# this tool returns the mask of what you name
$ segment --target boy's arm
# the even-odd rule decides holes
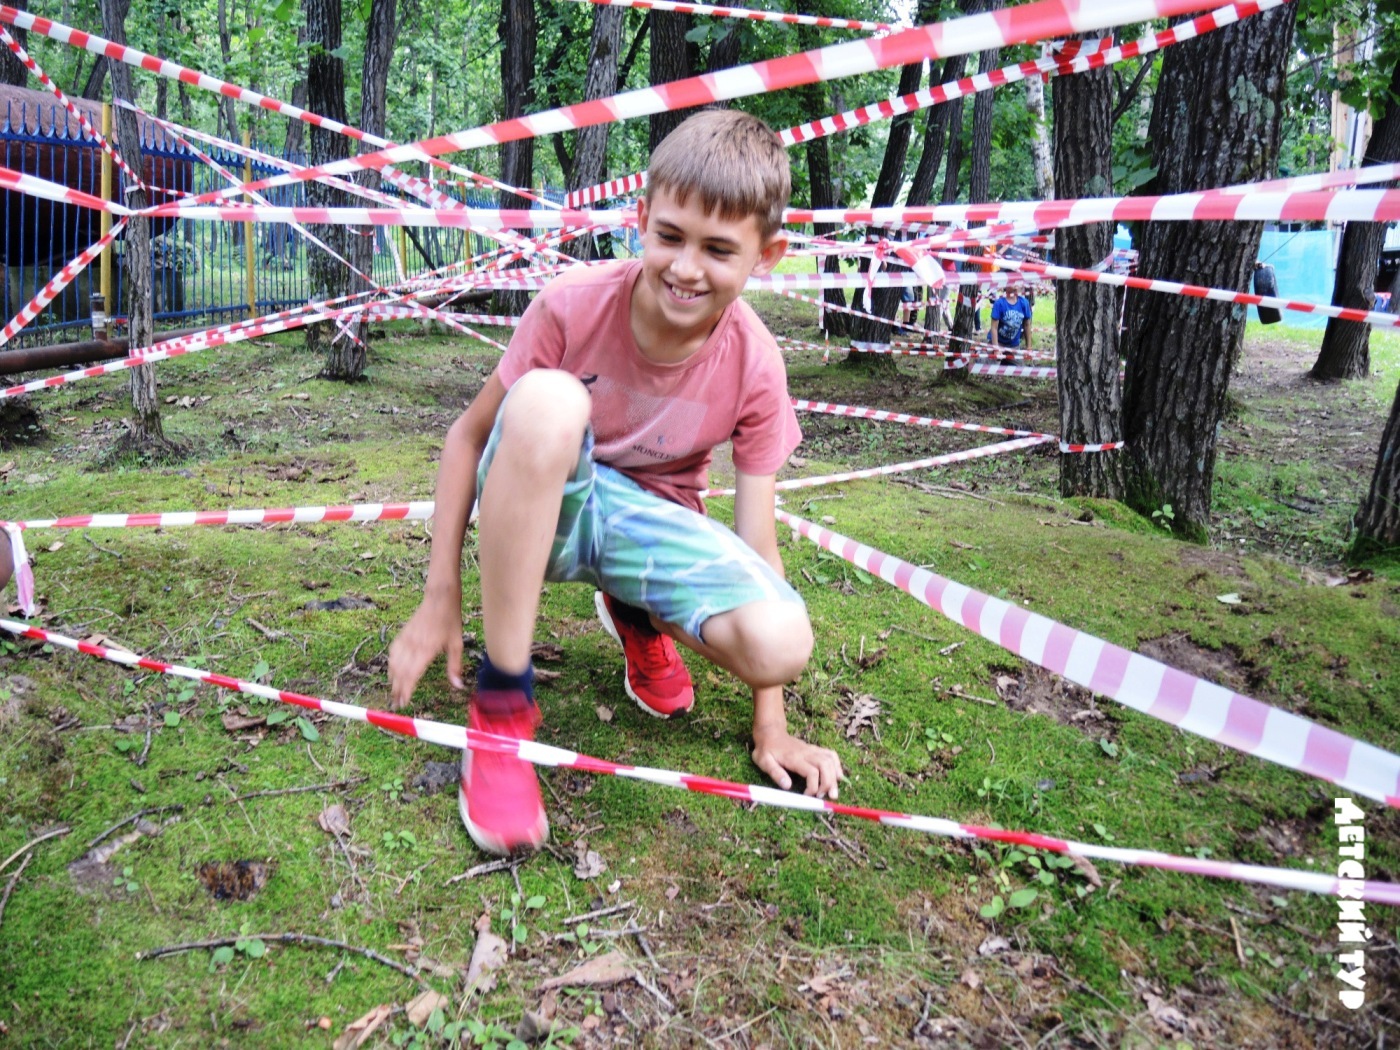
[[[782,685],[754,689],[753,760],[781,789],[788,790],[792,785],[791,772],[802,776],[807,784],[805,794],[836,799],[842,772],[839,757],[831,750],[806,743],[791,736],[787,728]],[[736,471],[735,532],[783,577],[785,572],[777,544],[775,516],[775,475],[753,475]]]
[[[1024,337],[1025,349],[1029,352],[1032,348],[1032,317],[1033,309],[1027,300],[1027,307],[1024,320]]]
[[[414,614],[390,646],[388,672],[393,709],[405,707],[425,669],[441,653],[447,653],[447,677],[452,686],[462,689],[461,556],[470,513],[476,497],[477,469],[506,390],[494,370],[464,413],[448,429],[441,455],[435,491],[434,523],[430,559],[423,599]]]

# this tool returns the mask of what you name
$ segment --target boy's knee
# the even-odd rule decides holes
[[[752,603],[723,615],[723,625],[716,624],[719,630],[712,632],[708,624],[705,633],[709,642],[711,633],[721,636],[714,639],[731,650],[736,662],[743,670],[742,676],[750,686],[761,687],[786,683],[800,676],[810,657],[814,642],[811,624],[804,607],[792,602],[765,601]]]
[[[559,370],[533,370],[520,378],[511,389],[501,416],[502,440],[523,439],[528,446],[544,452],[559,448],[576,454],[591,414],[591,400],[586,387],[573,375]]]

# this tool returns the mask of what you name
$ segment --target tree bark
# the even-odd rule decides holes
[[[1180,535],[1204,540],[1209,519],[1218,427],[1223,412],[1230,374],[1242,345],[1245,309],[1238,305],[1146,292],[1128,292],[1124,344],[1127,362],[1122,439],[1126,441],[1126,496],[1130,505],[1145,515],[1170,504],[1169,524]],[[1296,5],[1287,5],[1175,48],[1166,53],[1149,131],[1157,176],[1146,192],[1164,194],[1199,190],[1270,178],[1276,169],[1287,64],[1291,51]],[[1262,224],[1234,222],[1147,223],[1140,245],[1140,272],[1145,276],[1245,291],[1257,254]]]
[[[618,68],[626,11],[623,7],[602,6],[594,8],[589,60],[585,77],[584,100],[591,101],[615,94],[618,84]],[[578,130],[567,189],[572,191],[595,185],[605,177],[607,147],[610,124],[604,123]],[[595,245],[592,237],[582,237],[567,244],[566,249],[573,257],[585,260],[595,257]]]
[[[290,100],[292,105],[303,109],[307,108],[307,86],[306,71],[300,58],[305,52],[305,25],[298,30],[299,55],[296,81],[293,86]],[[288,124],[283,149],[283,156],[288,159],[299,158],[303,148],[305,124],[302,120],[290,120]]]
[[[231,59],[231,35],[228,24],[227,0],[218,0],[216,8],[217,33],[223,66],[224,79],[234,81],[239,79],[230,71]],[[218,104],[218,111],[223,120],[228,139],[236,142],[239,138],[236,115],[232,98],[221,95]]]
[[[342,46],[341,0],[303,0],[306,36],[309,47],[307,63],[307,102],[311,111],[347,124],[343,61],[331,53]],[[344,334],[335,324],[306,326],[306,350],[324,357],[323,374],[326,378],[349,379],[363,374],[364,351],[349,338],[362,325],[351,325]],[[307,252],[312,301],[322,301],[347,295],[350,290],[349,271],[338,261],[314,247]],[[349,157],[349,138],[313,125],[308,129],[308,164],[321,165]],[[348,204],[347,194],[317,181],[307,182],[307,202],[310,207],[333,207]],[[319,225],[310,227],[335,253],[348,258],[349,229],[341,225]]]
[[[968,190],[968,203],[984,203],[990,195],[991,146],[994,92],[989,90],[977,93],[973,106],[973,121]],[[973,339],[976,326],[976,310],[980,286],[969,286],[968,293],[960,297],[954,319],[953,336],[965,339]],[[999,61],[999,48],[981,52],[979,59],[979,73],[987,73],[996,68]],[[985,10],[994,11],[1002,8],[1002,0],[993,0],[984,6]],[[965,370],[948,374],[951,378],[962,380],[970,374]],[[969,248],[967,255],[982,255],[981,249]],[[979,269],[966,263],[961,269]]]
[[[912,114],[903,113],[891,121],[881,167],[872,196],[872,207],[883,207],[895,204],[902,186],[912,128]],[[850,327],[853,340],[874,343],[889,342],[890,328],[887,322],[865,317],[854,317]],[[868,313],[887,319],[893,318],[902,299],[902,288],[875,288],[872,293]],[[902,67],[896,94],[901,96],[918,91],[922,78],[922,64],[910,64]],[[847,357],[847,362],[869,368],[894,369],[897,364],[892,356],[863,353],[852,350]],[[861,273],[867,273],[870,268],[870,260],[861,260]],[[855,300],[860,303],[863,297],[856,295]]]
[[[650,83],[655,85],[688,78],[694,74],[697,56],[695,46],[685,39],[692,26],[691,16],[672,12],[651,11],[651,24]],[[694,108],[652,114],[649,119],[649,151],[653,151],[674,128],[695,112]]]
[[[1383,223],[1349,222],[1344,228],[1332,295],[1332,305],[1368,310],[1373,308],[1375,301],[1375,282],[1386,229]],[[1362,378],[1369,374],[1369,339],[1371,325],[1329,317],[1319,354],[1310,373],[1312,378],[1323,380]],[[1364,165],[1390,164],[1400,159],[1400,62],[1396,63],[1388,87],[1385,113],[1376,123],[1366,149]]]
[[[1058,391],[1061,439],[1074,444],[1100,443],[1118,440],[1122,411],[1118,345],[1117,290],[1104,285],[1078,281],[1060,281],[1056,290]],[[1059,79],[1053,89],[1054,135],[1054,183],[1067,200],[1112,194],[1112,112],[1114,85],[1111,70],[1102,69]],[[1060,455],[1060,494],[1120,499],[1123,493],[1122,459],[1119,451]],[[1056,262],[1067,267],[1092,268],[1112,251],[1113,223],[1097,223],[1056,230]]]
[[[810,206],[814,209],[830,208],[839,206],[832,175],[830,150],[827,138],[821,137],[803,143],[808,176]],[[802,101],[802,115],[804,120],[815,120],[827,115],[828,97],[823,84],[815,82],[796,89]],[[850,316],[838,310],[823,311],[823,329],[831,336],[841,339],[847,338],[850,330]],[[816,31],[810,27],[798,26],[797,33],[799,51],[809,51],[821,45]],[[831,288],[821,292],[823,301],[839,308],[845,308],[846,301],[843,289]],[[832,255],[822,261],[822,272],[833,274],[840,273],[840,258]],[[839,228],[830,224],[814,224],[813,231],[817,237],[833,236]]]
[[[1357,538],[1353,546],[1353,556],[1360,557],[1380,550],[1400,548],[1400,389],[1398,389],[1381,441],[1377,462],[1368,494],[1363,500],[1356,517]]]
[[[152,257],[149,220],[134,216],[130,221],[123,240],[123,276],[129,298],[128,314],[129,344],[132,348],[147,347],[154,343]],[[169,453],[174,450],[164,436],[153,365],[144,365],[130,369],[132,408],[128,431],[121,441],[122,449],[146,453]],[[137,119],[132,111],[114,107],[115,133],[119,150],[136,171],[142,171],[142,157]],[[104,35],[117,45],[125,45],[125,21],[131,0],[101,0]],[[133,97],[129,67],[122,63],[112,63],[110,70],[114,95],[129,99]],[[148,206],[146,191],[127,186],[124,204],[138,211]],[[120,310],[120,304],[106,304],[114,314]]]
[[[1033,75],[1025,78],[1026,105],[1034,121],[1033,137],[1031,145],[1036,197],[1040,200],[1049,200],[1055,197],[1054,171],[1049,131],[1046,120],[1045,83],[1039,76]],[[1109,144],[1104,148],[1111,148],[1111,139],[1104,139]],[[1106,124],[1106,128],[1111,128],[1111,124]]]
[[[518,118],[532,108],[534,103],[533,82],[536,60],[536,13],[534,0],[503,0],[498,28],[498,36],[502,43],[501,74],[504,120]],[[526,138],[501,144],[501,181],[511,186],[527,189],[533,185],[534,138]],[[528,292],[500,292],[496,298],[503,312],[523,313],[529,301]],[[503,209],[530,209],[530,200],[503,190],[499,196],[499,207]]]
[[[371,0],[369,21],[366,28],[359,127],[363,131],[383,138],[386,122],[387,82],[395,44],[397,0]],[[335,360],[328,359],[325,372],[329,377],[350,380],[362,378],[371,342],[370,325],[357,325],[362,345],[356,346],[343,339],[332,344]],[[376,246],[380,232],[371,226],[350,229],[347,235],[348,259],[361,273],[372,277]],[[377,171],[368,170],[357,175],[357,182],[373,191],[380,188],[383,176]],[[374,286],[352,272],[348,277],[350,289],[355,292],[371,290]],[[377,148],[361,142],[361,152],[372,152]],[[385,229],[382,236],[393,236],[396,231]]]
[[[104,84],[108,70],[109,60],[104,56],[99,56],[91,69],[80,93],[81,98],[92,101],[96,101],[102,98]]]
[[[910,206],[928,205],[932,199],[936,176],[942,163],[955,115],[961,112],[961,100],[936,105],[926,113],[924,141],[922,152],[910,185],[907,202]],[[946,84],[962,78],[966,65],[966,55],[948,57],[940,71],[931,68],[930,83]],[[954,160],[950,152],[950,163]]]
[[[27,68],[9,48],[0,46],[0,84],[23,87],[27,84],[29,74]],[[27,48],[27,30],[12,24],[5,27],[20,46]],[[8,5],[20,11],[27,11],[28,0],[16,0]]]

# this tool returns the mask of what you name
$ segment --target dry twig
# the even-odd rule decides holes
[[[251,799],[325,790],[337,790],[353,786],[364,781],[368,778],[362,776],[336,782],[306,786],[260,791],[230,798],[229,802],[240,802]]]
[[[368,948],[352,945],[345,942],[299,933],[259,933],[169,945],[136,953],[137,960],[147,960],[178,953],[232,946],[241,941],[260,940],[264,942],[287,943],[305,947],[326,947],[354,953],[395,970],[423,985],[427,985],[417,969],[384,956]]]
[[[32,859],[33,853],[25,856],[23,861],[10,878],[0,899],[0,921],[3,921],[3,916],[8,900],[15,885]]]
[[[15,860],[37,845],[48,839],[68,834],[72,829],[66,825],[61,825],[38,836],[21,847],[0,864],[0,872],[2,872]]]
[[[618,913],[635,907],[635,902],[628,901],[611,906],[598,909],[563,919],[562,924],[571,925]]]
[[[89,851],[116,831],[149,815],[169,811],[181,811],[185,808],[183,804],[173,804],[164,806],[152,807],[143,809],[104,830],[86,844]]]

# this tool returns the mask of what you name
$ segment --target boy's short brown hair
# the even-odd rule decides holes
[[[761,119],[734,109],[704,110],[684,121],[660,143],[653,153],[648,170],[647,195],[663,189],[684,206],[693,191],[706,212],[716,212],[728,221],[754,216],[764,244],[777,232],[792,189],[787,153],[778,137]]]

